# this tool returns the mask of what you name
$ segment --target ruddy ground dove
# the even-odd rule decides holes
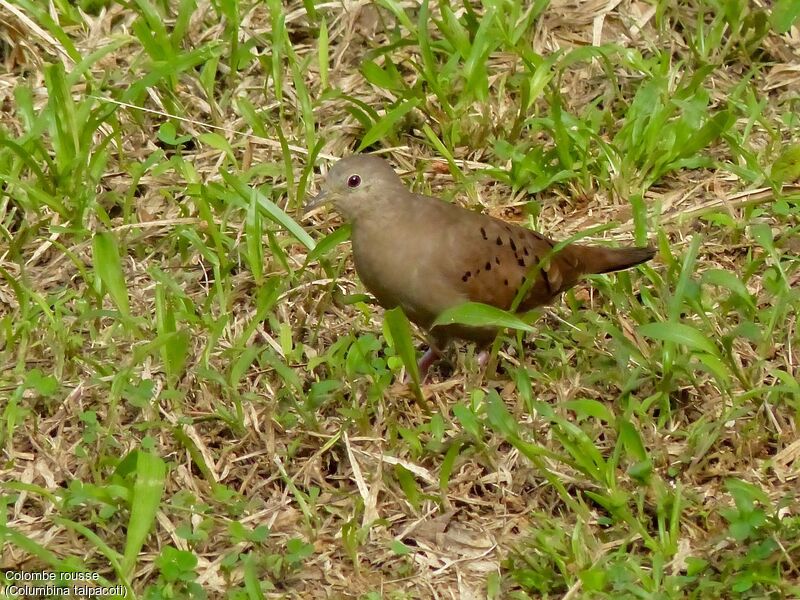
[[[472,327],[458,324],[430,327],[444,310],[469,301],[482,303],[509,310],[526,277],[533,278],[528,292],[516,309],[526,311],[549,302],[575,284],[584,274],[600,274],[629,268],[653,258],[654,250],[648,247],[615,248],[570,244],[540,263],[553,249],[555,242],[535,231],[466,209],[439,199],[410,192],[389,164],[379,156],[355,155],[336,162],[327,174],[319,194],[306,205],[306,213],[325,203],[331,203],[352,226],[351,240],[356,271],[365,286],[385,309],[401,306],[408,318],[430,332],[431,348],[420,361],[419,369],[423,376],[451,338],[460,338],[486,345],[494,339],[497,329],[489,327]]]

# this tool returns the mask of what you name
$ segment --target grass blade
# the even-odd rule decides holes
[[[381,118],[367,131],[358,147],[357,152],[360,152],[388,135],[399,121],[403,117],[412,110],[419,104],[419,100],[413,98],[413,100],[402,102],[388,112]]]
[[[487,327],[506,328],[530,332],[536,331],[533,327],[512,313],[486,304],[471,302],[467,302],[455,307],[445,310],[436,319],[433,326],[456,324],[461,324],[476,327]]]
[[[122,566],[123,572],[128,579],[134,572],[139,554],[146,540],[154,526],[157,513],[165,487],[166,475],[166,465],[162,459],[155,455],[136,450],[132,456],[134,465],[133,472],[129,474],[132,478],[130,506],[131,510],[127,530],[126,542]]]
[[[96,286],[100,284],[101,289],[108,293],[120,312],[125,316],[130,316],[129,297],[118,249],[118,243],[114,235],[108,232],[102,232],[95,234],[92,243],[94,268],[97,275]]]
[[[413,341],[410,324],[402,309],[398,307],[387,311],[384,316],[384,324],[391,338],[394,348],[402,360],[411,379],[411,384],[418,403],[425,411],[429,410],[420,387],[421,380],[417,362],[416,352]]]
[[[640,326],[638,329],[639,334],[645,337],[658,340],[664,342],[671,342],[677,344],[682,345],[691,350],[707,353],[717,357],[719,353],[713,342],[696,328],[682,323],[666,322],[660,322],[658,323],[650,323]]]
[[[266,215],[271,220],[282,227],[309,250],[313,250],[316,244],[302,226],[300,225],[284,211],[262,193],[255,189],[249,187],[231,174],[225,171],[221,171],[222,177],[240,196],[244,200],[249,203],[252,197],[256,199],[260,208]]]

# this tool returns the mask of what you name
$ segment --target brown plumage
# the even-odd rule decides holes
[[[376,156],[356,155],[338,161],[330,170],[323,184],[321,193],[307,205],[307,212],[324,202],[331,202],[342,216],[352,223],[352,244],[356,271],[366,287],[386,309],[401,306],[409,319],[428,330],[441,311],[468,301],[484,303],[508,310],[526,276],[535,278],[530,290],[516,310],[523,311],[548,303],[575,284],[583,275],[612,272],[634,266],[652,258],[655,250],[645,247],[619,249],[571,244],[549,258],[538,272],[536,268],[556,243],[537,232],[482,214],[470,211],[439,199],[410,192],[386,161]],[[482,345],[489,344],[497,333],[495,329],[451,325],[435,327],[431,332],[433,345],[439,351],[453,337],[474,341]],[[423,370],[433,361],[429,354]]]

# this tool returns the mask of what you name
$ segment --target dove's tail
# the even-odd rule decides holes
[[[602,274],[627,269],[652,259],[655,254],[655,249],[650,247],[612,248],[597,246],[586,246],[574,245],[572,247],[579,262],[581,271],[586,274]]]

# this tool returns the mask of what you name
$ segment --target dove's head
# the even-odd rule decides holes
[[[354,155],[337,161],[329,170],[318,195],[308,201],[303,212],[307,214],[321,205],[330,203],[347,221],[355,221],[361,216],[369,214],[380,209],[385,202],[397,196],[398,191],[407,193],[399,177],[386,160],[377,156],[367,155]]]

